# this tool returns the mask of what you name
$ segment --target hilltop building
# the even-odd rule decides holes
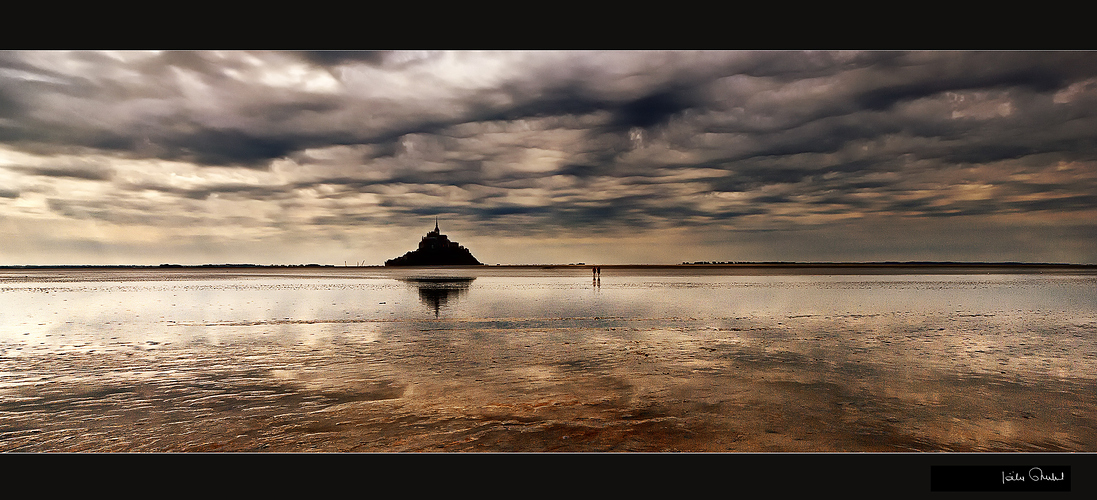
[[[471,253],[468,249],[449,239],[446,235],[441,234],[436,220],[436,227],[421,239],[417,250],[410,251],[399,257],[386,261],[384,266],[428,266],[451,265],[483,265]]]

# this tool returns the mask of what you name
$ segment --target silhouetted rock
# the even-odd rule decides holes
[[[449,240],[447,235],[441,234],[436,221],[436,226],[433,231],[428,232],[422,239],[417,250],[408,252],[402,256],[386,261],[385,266],[429,266],[452,265],[483,265],[471,253],[468,249],[455,242]]]

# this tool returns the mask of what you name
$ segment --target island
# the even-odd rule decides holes
[[[470,250],[449,239],[446,235],[441,233],[436,219],[436,227],[422,238],[417,249],[406,253],[402,256],[386,261],[384,266],[432,266],[455,265],[484,265],[472,255]]]

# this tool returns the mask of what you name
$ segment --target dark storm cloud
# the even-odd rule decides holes
[[[895,77],[907,80],[878,86],[857,95],[854,101],[862,108],[877,110],[887,109],[899,102],[933,95],[946,91],[1021,87],[1038,92],[1054,91],[1063,87],[1070,81],[1094,75],[1095,68],[1092,54],[1066,53],[1019,53],[985,52],[976,53],[951,52],[943,54],[942,61],[912,61],[908,64],[882,66],[900,71]]]
[[[113,177],[113,172],[106,170],[89,170],[73,169],[61,167],[13,167],[9,166],[8,169],[36,176],[55,177],[61,177],[88,180],[105,181],[109,180]]]
[[[51,160],[38,165],[4,165],[0,167],[9,171],[31,176],[47,178],[63,178],[94,181],[109,181],[115,176],[115,171],[109,163],[100,160],[82,159],[70,159],[66,160]]]
[[[359,62],[374,65],[379,65],[383,63],[387,52],[383,51],[346,51],[330,50],[328,51],[304,51],[300,52],[301,57],[313,63],[324,66],[337,66],[342,64]]]
[[[474,117],[478,120],[516,120],[524,118],[591,114],[602,111],[608,112],[612,117],[605,129],[614,132],[627,131],[633,127],[647,128],[665,123],[672,117],[698,104],[696,97],[692,95],[695,90],[689,87],[655,88],[650,93],[633,98],[626,98],[602,96],[578,83],[568,82],[563,85],[540,89],[536,98],[530,99],[521,95],[521,89],[512,89],[508,91],[519,104],[501,108],[488,105],[478,105],[479,114]]]
[[[167,138],[160,145],[165,146],[168,151],[162,156],[171,159],[183,159],[206,165],[235,165],[266,168],[270,160],[283,157],[317,142],[298,136],[283,137],[268,135],[256,135],[237,130],[225,130],[203,129],[191,134]]]
[[[170,186],[159,184],[144,183],[142,184],[130,184],[125,187],[129,190],[134,191],[148,190],[176,195],[184,198],[196,200],[203,200],[215,195],[225,195],[235,198],[253,200],[269,200],[286,199],[293,196],[292,190],[282,186],[270,186],[229,183],[217,184],[191,188]]]
[[[625,129],[630,129],[634,127],[647,128],[665,123],[674,116],[690,108],[694,105],[680,93],[669,91],[661,91],[617,106],[613,109],[614,117],[613,124]]]
[[[533,207],[521,206],[509,206],[504,205],[473,210],[474,215],[483,220],[492,220],[498,216],[522,214],[520,215],[539,215],[548,213],[553,210],[549,207],[537,206]]]
[[[1054,211],[1090,210],[1097,209],[1097,195],[1093,194],[1080,194],[1048,199],[1028,201],[1023,201],[1013,204],[1013,208],[1025,211],[1035,210]]]

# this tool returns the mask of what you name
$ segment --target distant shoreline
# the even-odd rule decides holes
[[[367,265],[359,266],[320,264],[286,265],[230,264],[181,265],[173,264],[149,265],[16,265],[0,266],[4,270],[37,269],[240,269],[389,269],[412,268],[527,268],[587,268],[622,269],[727,268],[807,269],[830,268],[970,268],[993,269],[1011,268],[1097,270],[1097,264],[994,262],[775,262],[750,262],[716,263],[698,262],[697,263],[665,264],[506,264],[471,266],[401,266]]]

